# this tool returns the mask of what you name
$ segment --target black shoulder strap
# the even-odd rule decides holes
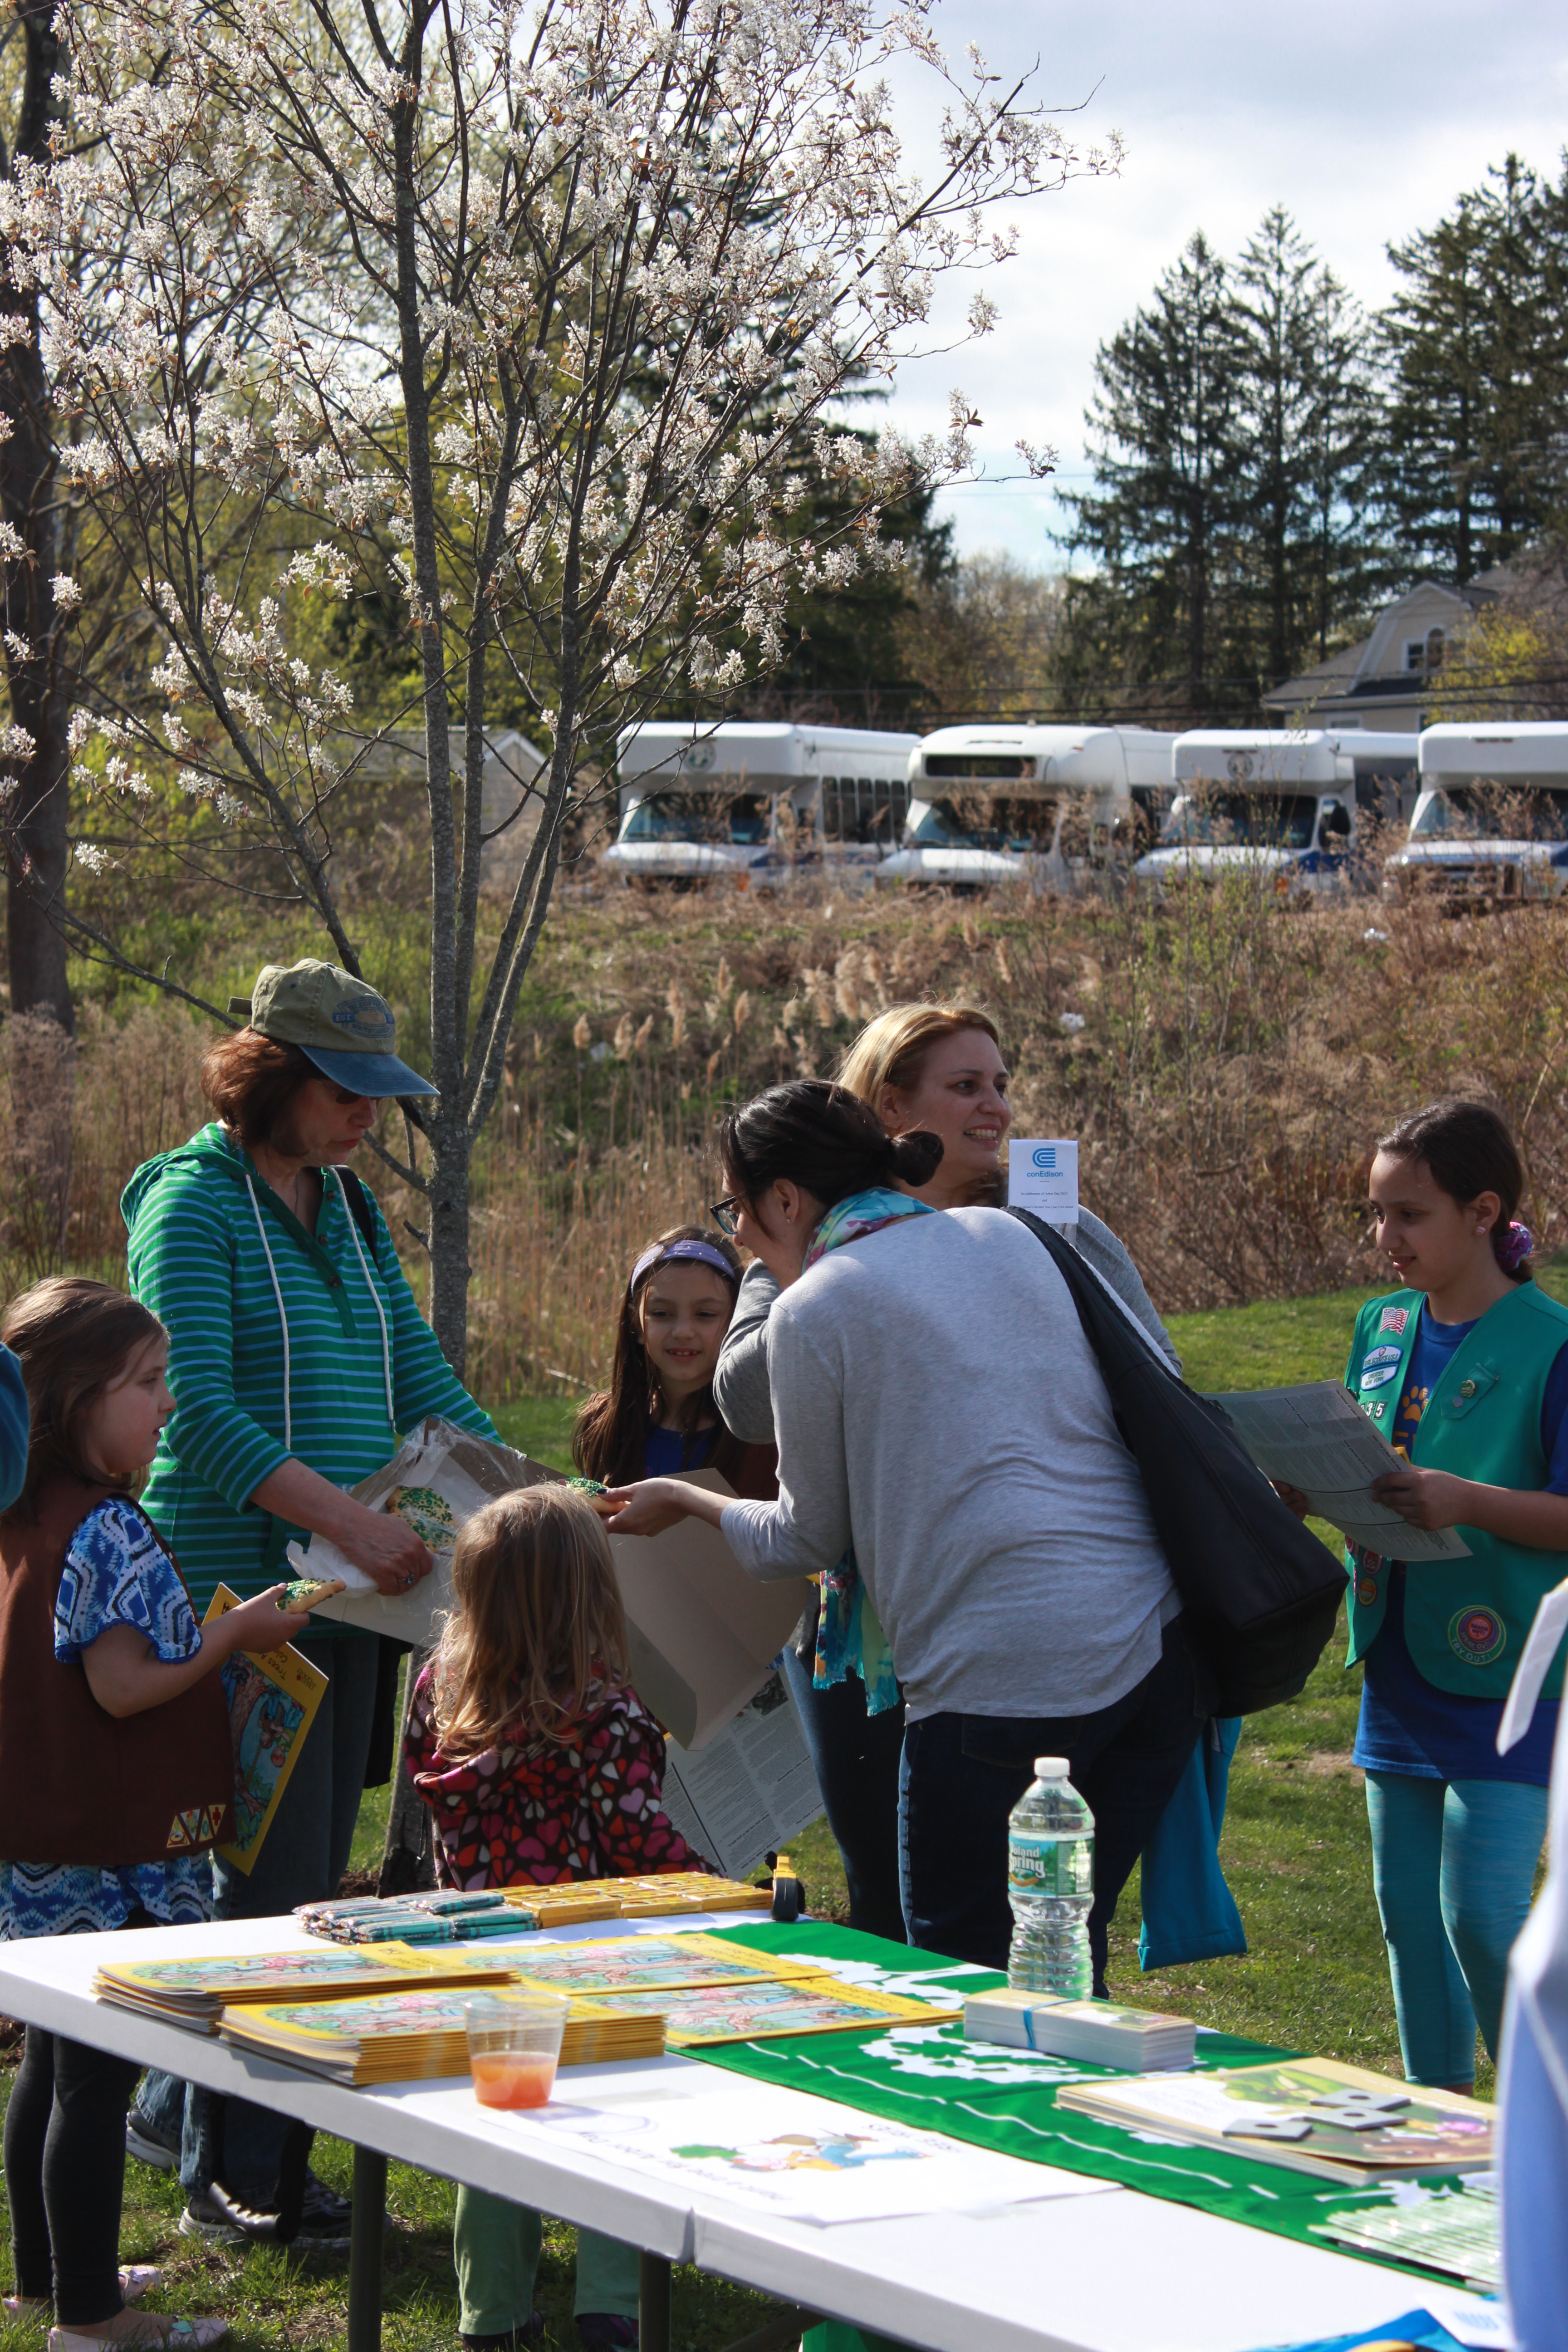
[[[373,1260],[376,1255],[377,1221],[374,1198],[361,1178],[352,1170],[344,1168],[337,1171],[350,1212]]]

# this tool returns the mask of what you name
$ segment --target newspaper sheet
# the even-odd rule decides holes
[[[1354,1543],[1370,1550],[1403,1561],[1451,1560],[1470,1556],[1468,1547],[1455,1529],[1418,1530],[1371,1494],[1374,1480],[1409,1466],[1338,1381],[1328,1381],[1294,1387],[1220,1394],[1215,1399],[1229,1414],[1241,1439],[1260,1471],[1272,1481],[1290,1485],[1306,1496],[1311,1513],[1329,1521]]]
[[[731,1878],[745,1879],[769,1852],[777,1852],[820,1816],[824,1806],[813,1765],[783,1675],[775,1671],[735,1718],[699,1752],[668,1743],[663,1794],[665,1808],[677,1830],[716,1870]]]

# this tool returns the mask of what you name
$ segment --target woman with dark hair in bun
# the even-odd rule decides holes
[[[1178,1625],[1179,1605],[1133,1459],[1119,1435],[1097,1363],[1054,1263],[1025,1227],[993,1208],[932,1209],[896,1186],[923,1187],[941,1161],[941,1140],[921,1131],[891,1138],[868,1105],[841,1087],[806,1080],[773,1089],[726,1118],[719,1143],[728,1195],[715,1211],[776,1276],[783,1290],[767,1320],[768,1368],[780,1461],[777,1502],[728,1501],[658,1477],[611,1492],[620,1532],[653,1532],[676,1510],[712,1519],[749,1572],[763,1578],[829,1573],[851,1549],[888,1642],[907,1707],[899,1804],[903,1913],[911,1943],[992,1968],[1005,1966],[1012,1926],[1006,1893],[1006,1821],[1042,1753],[1064,1753],[1097,1822],[1097,1896],[1089,1925],[1098,1990],[1103,1990],[1108,1926],[1122,1885],[1184,1769],[1201,1723],[1196,1675]]]

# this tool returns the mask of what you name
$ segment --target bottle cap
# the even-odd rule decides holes
[[[1067,1779],[1069,1774],[1069,1759],[1064,1757],[1043,1757],[1035,1759],[1034,1769],[1036,1777],[1041,1779]]]

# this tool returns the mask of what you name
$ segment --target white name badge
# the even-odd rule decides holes
[[[1010,1139],[1008,1148],[1008,1205],[1025,1208],[1044,1221],[1055,1224],[1079,1222],[1078,1141],[1056,1139]]]

